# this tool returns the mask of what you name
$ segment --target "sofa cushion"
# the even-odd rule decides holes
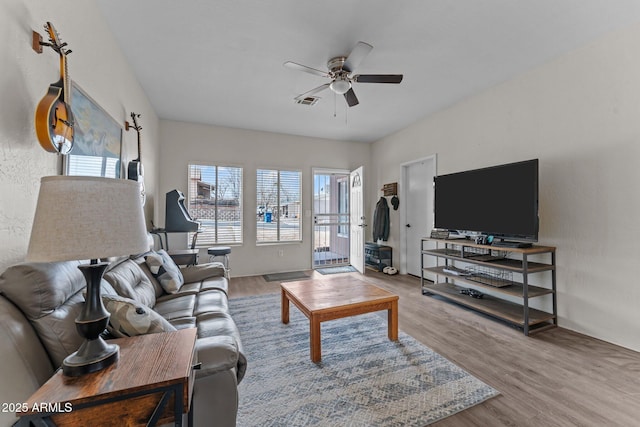
[[[110,315],[108,327],[109,332],[116,337],[134,336],[155,333],[175,331],[177,329],[156,312],[134,300],[116,295],[104,294],[102,298],[103,303]]]
[[[197,316],[209,312],[221,312],[228,313],[228,300],[226,294],[218,290],[201,291],[197,296],[193,314]]]
[[[247,362],[239,342],[231,336],[218,335],[198,339],[196,343],[196,347],[198,354],[198,359],[202,364],[201,369],[196,371],[196,378],[204,377],[225,370],[235,370],[238,384],[242,380],[246,372]]]
[[[194,309],[196,305],[196,295],[167,295],[166,297],[162,297],[158,299],[154,310],[166,319],[170,321],[180,318],[187,317],[193,317]]]
[[[38,338],[34,329],[22,312],[12,303],[0,294],[0,336],[2,340],[0,347],[0,376],[3,384],[0,388],[0,402],[24,402],[43,384],[50,378],[54,371],[48,354]],[[12,426],[17,421],[13,411],[0,411],[0,426]]]
[[[180,289],[178,292],[180,294],[187,293],[191,293],[196,294],[203,291],[212,290],[217,290],[221,291],[228,296],[228,279],[225,277],[210,277],[200,281],[188,282],[186,281],[184,285]]]
[[[183,317],[181,318],[176,318],[169,321],[177,330],[188,328],[195,328],[196,326],[196,318],[194,317]]]
[[[181,270],[185,283],[198,282],[213,278],[222,278],[226,276],[226,270],[221,262],[208,262],[210,263],[199,264],[186,267]]]
[[[34,327],[54,366],[60,366],[65,357],[77,350],[84,340],[77,332],[75,324],[75,319],[80,313],[84,304],[82,292],[86,285],[85,278],[78,268],[79,262],[75,261],[50,263],[23,263],[9,267],[0,277],[0,291],[21,310]]]
[[[184,280],[181,272],[179,268],[164,250],[162,250],[156,253],[151,252],[144,256],[147,265],[154,277],[158,280],[164,291],[170,294],[176,293],[184,283]]]
[[[146,306],[153,308],[156,302],[156,291],[154,286],[144,273],[137,263],[129,259],[124,260],[112,266],[105,272],[104,277],[111,285],[119,295],[136,301]]]
[[[208,337],[222,335],[230,336],[239,341],[240,341],[240,334],[234,321],[228,313],[220,312],[209,312],[196,316],[196,320],[198,331],[198,338]]]
[[[238,382],[240,382],[245,373],[247,361],[244,356],[239,332],[235,323],[228,313],[218,312],[210,312],[196,316],[196,320],[198,331],[198,337],[197,344],[199,360],[203,362],[203,370],[208,371],[211,367],[206,365],[211,362],[211,358],[224,356],[221,354],[207,354],[207,344],[223,341],[229,346],[230,358],[222,357],[229,363],[233,363],[233,358],[236,358],[236,373]],[[233,355],[234,352],[238,354]]]

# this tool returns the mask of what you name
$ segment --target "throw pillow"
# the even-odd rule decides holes
[[[156,253],[151,253],[145,256],[145,261],[154,277],[158,280],[164,291],[170,294],[177,293],[180,288],[184,283],[184,279],[179,267],[175,264],[166,251],[161,250]]]
[[[101,297],[106,310],[111,314],[107,329],[113,336],[118,337],[134,336],[155,333],[175,331],[177,329],[160,315],[148,307],[133,300],[116,295],[103,294]]]

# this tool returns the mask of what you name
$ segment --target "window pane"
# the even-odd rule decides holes
[[[91,176],[113,178],[120,178],[120,163],[119,158],[84,155],[69,154],[66,159],[67,163],[67,174],[70,175]]]
[[[260,169],[257,172],[257,209],[256,213],[257,223],[257,242],[301,241],[301,173],[297,171],[284,171]]]
[[[216,196],[218,201],[217,206],[218,217],[217,230],[217,243],[236,243],[242,241],[242,169],[234,167],[218,167],[218,183]]]
[[[193,219],[201,223],[201,231],[198,235],[197,246],[209,246],[222,243],[242,243],[242,168],[192,164],[189,167],[189,179],[188,210]],[[189,233],[190,240],[194,233]]]
[[[280,224],[280,241],[301,241],[301,173],[296,171],[280,171],[280,216],[281,220]]]
[[[349,186],[348,188],[349,176],[338,178],[337,182],[338,184],[338,212],[341,214],[348,214],[346,215],[339,215],[339,221],[343,224],[338,226],[338,234],[343,237],[348,237],[349,231],[349,224],[348,226],[349,219],[348,215],[349,211],[349,207],[348,203],[349,199]]]
[[[274,206],[277,210],[277,194],[278,176],[277,171],[271,170],[259,170],[257,172],[257,185],[256,189],[257,193],[257,242],[269,242],[278,241],[277,228],[273,214]]]

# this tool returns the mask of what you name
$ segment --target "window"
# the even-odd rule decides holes
[[[105,156],[104,157],[79,154],[69,154],[66,159],[66,171],[67,175],[74,175],[91,176],[113,178],[120,178],[120,161],[118,158]]]
[[[349,237],[349,190],[349,175],[337,178],[338,190],[338,210],[340,222],[341,225],[338,226],[338,235],[341,237]]]
[[[236,243],[242,243],[242,168],[196,164],[189,164],[189,178],[187,202],[187,209],[192,218],[200,223],[201,231],[197,236],[197,246],[209,246],[223,243],[227,244]],[[189,233],[189,242],[194,234]]]
[[[262,243],[296,241],[301,241],[301,172],[297,171],[274,170],[268,169],[257,169],[257,207],[256,211],[257,223],[257,242]]]

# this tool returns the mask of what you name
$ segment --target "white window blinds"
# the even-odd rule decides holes
[[[302,176],[300,171],[265,169],[257,169],[257,210],[256,214],[257,222],[257,243],[296,241],[302,241],[301,226],[302,209],[301,202],[302,198],[301,191]]]
[[[205,247],[220,244],[242,243],[242,168],[201,164],[189,164],[188,204],[187,209],[192,218],[200,223],[201,231],[198,235],[197,246]],[[189,234],[189,242],[194,234]]]

